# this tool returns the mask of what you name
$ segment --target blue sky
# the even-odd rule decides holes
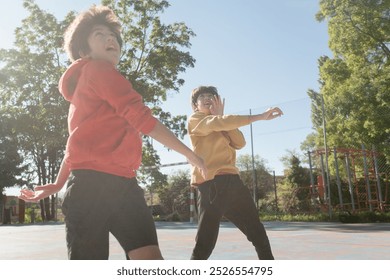
[[[195,67],[189,69],[180,76],[186,81],[179,93],[171,93],[163,108],[175,115],[189,115],[191,111],[189,100],[191,90],[200,85],[215,85],[226,100],[225,114],[249,114],[250,109],[253,114],[260,113],[272,106],[279,106],[285,113],[283,117],[270,121],[260,121],[253,124],[253,152],[265,160],[268,168],[279,174],[283,174],[283,165],[280,160],[290,150],[300,151],[300,145],[312,130],[310,115],[310,101],[307,95],[307,89],[318,90],[318,58],[323,55],[329,55],[327,25],[316,21],[315,16],[319,8],[319,1],[310,0],[169,0],[171,5],[161,16],[164,23],[183,22],[198,35],[191,40],[192,46],[189,51],[196,60]],[[27,14],[22,5],[22,0],[7,1],[7,12],[0,17],[0,48],[12,48],[15,28],[21,25],[21,21]],[[71,1],[49,0],[35,0],[40,8],[56,15],[58,20],[62,20],[65,14],[71,10],[81,11],[100,1],[86,0]],[[162,158],[162,164],[167,164],[186,161],[184,157],[174,152],[169,152],[156,142],[155,146]],[[251,154],[251,143],[250,126],[241,129],[247,139],[247,146],[237,154]],[[163,172],[169,173],[171,168],[163,168]],[[188,166],[174,168],[188,170]],[[190,146],[188,137],[183,142]]]

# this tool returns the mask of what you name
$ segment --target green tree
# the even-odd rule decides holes
[[[317,144],[323,143],[320,103],[322,97],[325,107],[325,114],[328,143],[329,147],[359,147],[363,144],[369,148],[373,146],[384,151],[389,159],[390,159],[390,99],[389,91],[390,85],[390,53],[389,49],[390,35],[390,0],[320,0],[320,9],[316,16],[318,21],[326,21],[328,25],[329,41],[329,46],[334,55],[333,59],[325,56],[319,59],[320,85],[320,90],[319,94],[310,89],[308,93],[312,100],[312,112],[313,124],[317,131]]]
[[[145,141],[142,153],[142,160],[143,164],[146,168],[142,168],[137,177],[139,184],[145,186],[152,199],[154,197],[154,195],[161,186],[165,186],[167,183],[167,175],[160,172],[159,168],[154,167],[160,165],[160,159],[156,152],[153,148],[151,143],[149,141]],[[155,204],[153,200],[152,200],[150,204]],[[153,168],[147,168],[151,166]]]
[[[1,196],[5,188],[13,186],[17,184],[22,184],[23,181],[16,178],[20,178],[23,171],[23,164],[22,159],[18,151],[17,141],[15,133],[13,129],[13,122],[14,120],[11,115],[5,112],[0,111],[0,203],[1,201]]]
[[[122,74],[131,81],[135,89],[143,96],[144,102],[150,106],[154,114],[158,118],[179,137],[183,138],[186,132],[186,115],[173,116],[170,112],[162,111],[161,104],[166,100],[169,93],[177,92],[184,82],[179,76],[189,67],[194,67],[195,60],[186,49],[191,47],[190,39],[195,36],[194,32],[183,23],[163,24],[159,16],[169,5],[168,1],[158,0],[102,0],[103,4],[111,7],[121,20],[123,27],[122,33],[124,42],[123,53],[119,67]],[[150,138],[145,136],[144,155],[148,155],[147,162],[143,161],[144,165],[154,166],[160,163],[159,155],[154,150]],[[161,178],[161,174],[157,168],[153,174]],[[145,173],[144,175],[153,175]]]
[[[309,210],[310,202],[310,171],[306,168],[302,167],[300,158],[296,155],[294,153],[290,153],[288,160],[289,169],[287,169],[286,176],[286,183],[290,185],[294,191],[295,196],[298,200],[297,207],[300,210]]]
[[[294,151],[289,151],[287,155],[282,159],[286,168],[284,183],[285,186],[290,193],[288,194],[284,193],[284,198],[285,202],[284,205],[288,207],[288,211],[306,211],[310,209],[310,193],[311,191],[309,187],[310,185],[310,173],[308,168],[302,167],[300,158]]]
[[[4,65],[0,71],[2,82],[0,86],[2,109],[12,113],[15,120],[14,128],[17,139],[18,149],[28,167],[24,175],[25,179],[30,183],[45,184],[54,180],[63,156],[63,152],[66,139],[66,114],[68,106],[59,93],[57,87],[60,76],[64,69],[64,63],[62,47],[62,36],[64,29],[69,24],[69,17],[62,22],[58,22],[53,15],[43,11],[31,0],[25,0],[23,4],[29,15],[22,21],[22,25],[15,30],[15,48],[8,50],[0,49],[0,62]],[[43,220],[50,220],[54,218],[54,196],[41,201],[41,215]]]
[[[14,48],[9,50],[0,49],[0,80],[1,108],[12,108],[16,120],[15,128],[18,139],[18,149],[29,169],[23,174],[28,181],[43,184],[54,180],[62,159],[67,136],[66,121],[68,104],[59,93],[57,87],[58,81],[68,64],[62,48],[64,30],[75,17],[75,12],[69,12],[63,21],[57,21],[53,15],[42,10],[31,0],[26,0],[22,3],[30,15],[22,21],[22,26],[15,30],[16,39]],[[195,35],[184,23],[162,24],[158,15],[164,11],[169,5],[167,1],[157,1],[153,0],[133,1],[118,0],[120,1],[102,1],[102,3],[111,6],[117,14],[123,24],[123,53],[119,68],[122,74],[132,82],[135,89],[141,93],[145,101],[152,109],[154,114],[180,138],[186,134],[185,124],[187,116],[173,116],[161,109],[161,105],[171,91],[176,92],[185,81],[178,76],[188,67],[193,67],[195,61],[189,53],[184,50],[190,47],[189,39]],[[144,155],[145,159],[144,165],[159,165],[160,159],[149,138],[145,137]],[[153,189],[155,185],[163,183],[166,179],[158,170],[144,174],[141,180]],[[52,219],[53,214],[49,207],[50,198],[41,201],[41,214],[44,220]]]
[[[261,156],[255,154],[253,164],[252,161],[252,157],[249,155],[240,155],[237,159],[237,166],[240,171],[240,176],[245,185],[250,189],[253,196],[253,191],[257,183],[256,198],[256,205],[260,199],[264,199],[269,192],[273,193],[274,189],[273,176],[269,173],[271,172],[267,166],[265,160],[260,157]]]
[[[189,173],[184,171],[179,171],[169,176],[168,180],[168,184],[162,187],[157,190],[160,201],[161,204],[168,213],[174,214],[178,214],[181,220],[187,220],[190,215],[190,182]]]

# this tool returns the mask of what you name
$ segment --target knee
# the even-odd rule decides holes
[[[163,258],[160,250],[158,246],[156,245],[149,245],[151,246],[147,246],[135,249],[128,252],[128,256],[130,260],[162,260]]]

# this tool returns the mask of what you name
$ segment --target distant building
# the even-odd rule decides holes
[[[0,202],[0,223],[4,224],[17,223],[17,222],[22,223],[24,222],[25,208],[25,203],[16,196],[2,196],[2,198]]]

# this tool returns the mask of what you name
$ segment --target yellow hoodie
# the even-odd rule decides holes
[[[188,124],[188,129],[193,151],[204,160],[208,171],[208,175],[206,179],[203,178],[198,168],[194,167],[192,173],[191,180],[191,184],[198,185],[206,181],[213,179],[216,175],[227,174],[239,174],[239,170],[236,166],[236,150],[245,146],[246,142],[244,136],[237,128],[243,126],[250,124],[249,116],[231,115],[207,115],[202,112],[196,112],[190,116]]]

